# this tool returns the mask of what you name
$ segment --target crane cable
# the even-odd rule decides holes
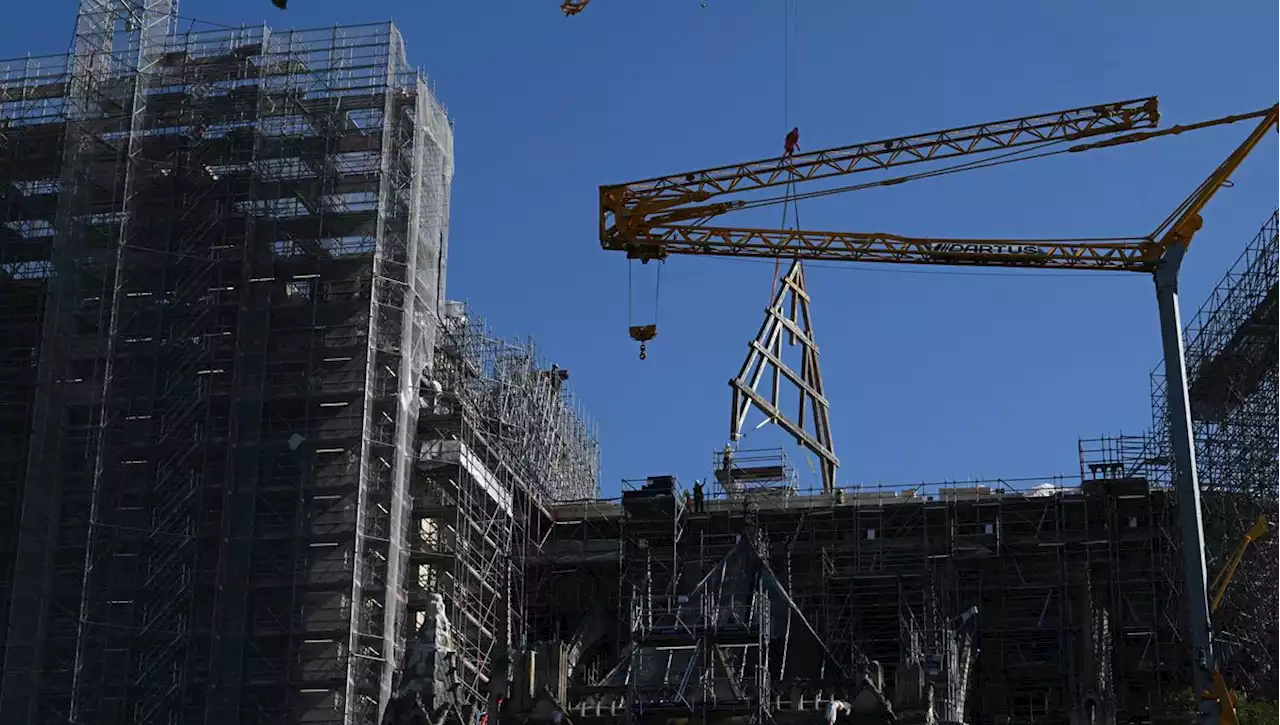
[[[635,260],[628,260],[627,273],[627,318],[629,331],[632,339],[640,343],[640,360],[647,359],[646,343],[656,335],[658,309],[660,308],[661,272],[665,260],[659,259],[656,273],[653,321],[650,325],[637,326],[634,322],[634,292],[633,273]]]
[[[790,125],[790,102],[789,85],[792,65],[791,36],[794,32],[795,8],[794,0],[784,0],[784,60],[783,101],[784,129]],[[785,232],[787,225],[788,200],[795,220],[795,229],[800,229],[798,202],[795,198],[795,183],[794,179],[785,184],[780,229]],[[771,309],[779,292],[780,255],[775,254],[770,296],[766,309]],[[771,417],[767,417],[754,429],[758,429],[769,423],[774,422]]]
[[[790,95],[789,88],[792,65],[791,37],[794,32],[796,9],[794,0],[785,0],[783,29],[784,39],[783,114],[784,118],[784,130],[790,125]],[[782,216],[780,231],[785,231],[787,226],[788,201],[794,211],[795,229],[800,229],[795,184],[794,178],[785,185],[782,200]],[[773,276],[769,301],[771,307],[778,290],[780,263],[780,255],[775,255]]]
[[[812,199],[883,186],[893,185],[967,171],[982,169],[1069,153],[1069,148],[1032,154],[1032,152],[1067,142],[1063,138],[1020,149],[1013,150],[992,156],[910,174],[826,189],[797,193],[791,192],[744,202],[734,207],[733,211],[783,204],[800,199]],[[794,186],[794,182],[788,182],[788,186]]]
[[[784,41],[784,59],[783,96],[782,103],[784,122],[784,129],[790,125],[790,103],[789,84],[792,58],[791,49],[791,38],[795,9],[794,0],[785,0],[783,29]],[[790,201],[796,223],[795,229],[799,229],[798,204],[791,199],[795,194],[795,180],[787,182],[782,200],[782,213],[780,229],[786,231],[788,203]],[[781,256],[775,254],[771,289],[766,311],[772,309],[778,293],[778,288]],[[752,431],[757,430],[774,421],[767,415]],[[748,432],[739,434],[744,438]]]

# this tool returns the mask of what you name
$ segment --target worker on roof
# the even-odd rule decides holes
[[[798,127],[793,127],[793,129],[787,133],[784,143],[784,157],[792,156],[798,150],[799,134]]]
[[[704,513],[704,492],[702,480],[696,480],[693,489],[693,501],[695,513],[699,514]]]

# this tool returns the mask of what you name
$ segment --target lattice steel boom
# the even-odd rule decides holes
[[[641,258],[664,256],[637,248],[638,235],[651,225],[711,216],[744,206],[740,201],[692,207],[718,196],[838,176],[1052,142],[1072,140],[1156,126],[1159,119],[1158,98],[1153,97],[1066,110],[888,139],[671,175],[600,188],[600,237],[605,249],[623,249]]]
[[[1153,261],[1145,238],[1011,240],[950,238],[915,238],[883,233],[837,232],[672,225],[651,227],[635,237],[636,246],[662,250],[662,254],[679,254],[773,258],[777,257],[830,261],[973,265],[1130,271],[1148,271]]]
[[[1153,272],[1164,251],[1177,241],[1186,244],[1198,224],[1198,212],[1276,122],[1277,107],[1156,131],[1141,132],[1050,153],[1076,152],[1178,134],[1190,130],[1262,117],[1254,131],[1176,211],[1169,220],[1147,236],[1017,240],[914,237],[883,233],[771,229],[707,225],[706,220],[736,210],[780,201],[748,202],[739,200],[704,203],[723,195],[972,154],[1052,143],[1154,126],[1158,119],[1155,97],[1053,113],[668,176],[600,188],[600,238],[603,249],[625,251],[631,259],[661,259],[671,254],[813,259],[819,260]],[[894,177],[871,185],[903,183],[913,177]]]

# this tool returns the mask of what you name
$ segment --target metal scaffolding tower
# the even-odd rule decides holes
[[[402,655],[410,466],[421,376],[430,366],[443,292],[452,156],[452,128],[442,108],[407,61],[400,33],[390,24],[293,31],[179,25],[170,0],[82,0],[69,61],[33,59],[0,63],[0,207],[7,223],[0,234],[0,324],[26,326],[0,341],[6,385],[0,422],[26,440],[0,449],[6,463],[0,505],[19,525],[0,547],[15,562],[6,617],[0,722],[372,722]]]
[[[514,654],[527,645],[531,595],[522,568],[549,533],[553,518],[546,507],[554,502],[591,499],[598,497],[599,449],[594,428],[565,386],[568,372],[543,361],[532,343],[516,343],[493,336],[480,318],[459,303],[450,303],[435,358],[434,368],[421,386],[411,535],[408,634],[428,620],[426,604],[439,595],[450,625],[456,664],[456,702],[464,723],[491,709],[513,675]]]
[[[0,229],[0,448],[0,653],[8,643],[8,624],[17,573],[14,568],[33,427],[37,425],[37,408],[43,417],[50,409],[47,378],[42,389],[38,373],[44,327],[50,318],[48,303],[59,301],[50,294],[53,264],[50,254],[56,227],[57,194],[60,188],[60,162],[67,126],[63,123],[68,56],[62,55],[0,62],[0,215],[6,222]],[[44,566],[42,561],[30,561],[29,567]]]

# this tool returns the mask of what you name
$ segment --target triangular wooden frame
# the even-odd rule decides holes
[[[839,461],[834,452],[829,421],[829,404],[825,398],[809,309],[810,299],[806,292],[802,263],[796,259],[782,280],[758,334],[749,345],[748,355],[736,378],[730,381],[733,397],[730,437],[734,442],[742,438],[747,415],[753,406],[795,438],[798,443],[818,457],[824,493],[834,491]],[[791,420],[778,408],[780,385],[784,379],[795,387],[799,395],[798,416]],[[799,344],[803,347],[801,369],[798,374],[782,360],[781,349],[784,333],[789,345]],[[768,397],[762,395],[758,389],[767,369],[771,377]]]

